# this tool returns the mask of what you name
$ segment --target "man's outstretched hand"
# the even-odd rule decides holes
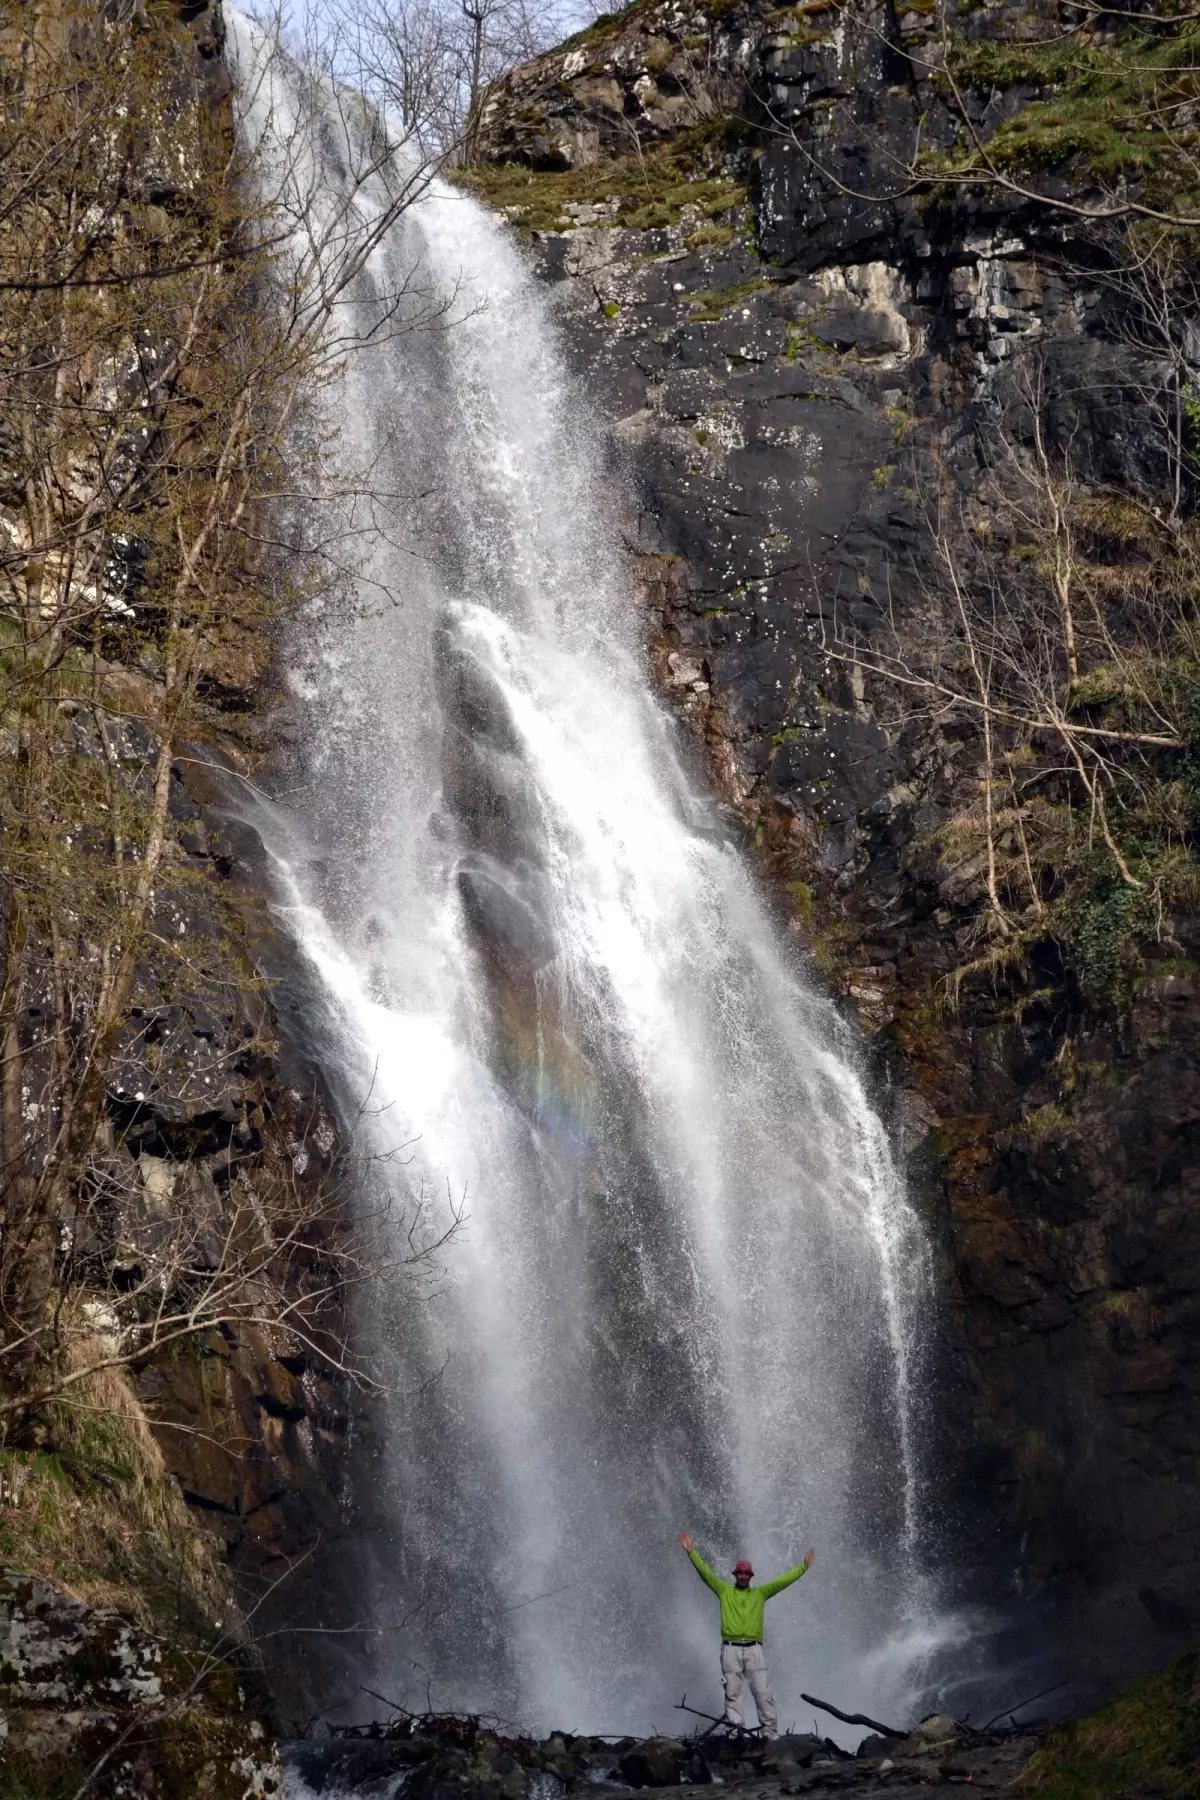
[[[815,1559],[815,1550],[810,1548],[805,1554],[803,1567],[807,1570],[811,1566]]]
[[[679,1534],[679,1542],[681,1546],[685,1551],[690,1553],[694,1546],[694,1539],[688,1532],[684,1531]]]

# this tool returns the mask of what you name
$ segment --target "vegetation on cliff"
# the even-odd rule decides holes
[[[240,887],[236,828],[214,814],[254,768],[253,707],[282,621],[317,601],[336,617],[357,545],[345,518],[368,485],[334,483],[322,397],[350,343],[331,320],[366,256],[429,177],[424,161],[400,176],[385,131],[364,135],[340,213],[320,214],[306,178],[312,70],[295,73],[297,119],[265,148],[234,139],[217,10],[186,23],[170,3],[103,8],[84,0],[0,11],[0,159],[6,174],[0,225],[0,1077],[0,1561],[209,1651],[244,1634],[225,1557],[251,1513],[269,1563],[272,1497],[315,1475],[325,1436],[337,1453],[346,1430],[334,1389],[362,1372],[349,1358],[342,1299],[348,1287],[426,1254],[409,1243],[393,1258],[348,1228],[331,1160],[338,1139],[320,1093],[279,1082],[279,1037],[258,955],[268,932]],[[419,297],[383,293],[376,339],[430,317]],[[354,208],[366,183],[373,183],[369,217]]]
[[[927,583],[929,614],[921,634],[834,634],[834,652],[900,688],[911,702],[935,708],[946,725],[978,733],[983,751],[979,798],[960,812],[945,834],[949,853],[978,859],[987,897],[981,952],[959,968],[959,975],[1022,965],[1031,943],[1051,935],[1064,946],[1086,995],[1098,1004],[1123,997],[1137,970],[1139,945],[1169,932],[1170,911],[1200,899],[1197,834],[1200,829],[1200,645],[1196,637],[1196,605],[1200,592],[1200,539],[1189,507],[1196,474],[1182,333],[1191,277],[1165,268],[1152,251],[1113,274],[1114,285],[1130,273],[1144,345],[1144,390],[1137,398],[1153,425],[1146,438],[1158,483],[1139,493],[1098,480],[1086,449],[1056,451],[1046,443],[1043,395],[1031,384],[1014,394],[1009,418],[989,438],[989,473],[968,501],[930,492],[927,503],[933,551]],[[1025,440],[1012,427],[1018,409],[1032,425]],[[1157,318],[1146,301],[1147,293],[1163,298]]]
[[[1192,1800],[1200,1793],[1200,1655],[1192,1649],[1161,1673],[1135,1682],[1090,1717],[1053,1728],[1014,1785],[1017,1792],[1047,1800]]]
[[[473,164],[456,173],[455,180],[504,213],[523,231],[552,231],[571,227],[582,219],[597,226],[639,230],[659,229],[677,223],[686,213],[697,230],[705,229],[700,221],[722,219],[746,201],[746,183],[731,176],[727,156],[738,134],[730,120],[698,126],[642,153],[596,161],[568,171],[533,169],[521,163]]]
[[[946,23],[931,32],[933,79],[959,124],[956,146],[915,162],[914,169],[970,186],[987,184],[1094,219],[1144,217],[1171,226],[1195,226],[1200,219],[1200,148],[1191,117],[1197,98],[1199,33],[1191,16],[1166,9],[1121,20],[1114,29],[1106,29],[1096,8],[1074,6],[1061,26],[1015,42],[968,35]],[[991,130],[980,130],[975,95],[1010,90],[1020,99]],[[928,51],[913,48],[914,64],[921,69]]]
[[[832,31],[876,30],[860,7],[824,7],[755,15],[761,71],[729,46],[751,27],[710,8],[688,19],[639,5],[602,23],[496,89],[485,108],[484,160],[461,177],[523,230],[694,225],[682,248],[730,241],[738,219],[764,202],[756,160],[771,143],[796,149],[799,193],[808,185],[852,219],[870,197],[906,209],[928,255],[958,260],[973,207],[993,206],[1056,243],[1062,277],[1098,288],[1097,310],[1124,348],[1112,365],[1136,447],[1121,471],[1071,427],[1034,343],[1024,344],[984,408],[968,411],[983,468],[973,492],[961,492],[908,414],[901,449],[873,475],[882,490],[904,483],[924,521],[918,562],[926,619],[867,620],[850,595],[826,612],[824,644],[852,670],[882,678],[873,690],[899,735],[921,716],[979,741],[983,765],[978,799],[963,806],[941,837],[948,861],[979,866],[984,905],[964,935],[951,994],[964,977],[989,982],[1021,967],[1034,943],[1054,943],[1089,1003],[1126,1006],[1148,948],[1171,938],[1171,909],[1191,907],[1200,891],[1197,594],[1198,383],[1189,333],[1200,290],[1200,234],[1192,228],[1194,23],[1165,17],[1109,29],[1083,6],[1059,26],[1022,12],[1017,19],[916,9],[890,46],[928,102],[908,155],[895,122],[878,120],[886,145],[870,178],[839,159],[839,135],[857,140],[859,120],[821,110]],[[835,375],[838,361],[809,320],[791,327],[792,357]],[[801,97],[793,117],[767,82],[792,68]],[[610,154],[621,133],[638,138],[636,154]],[[801,730],[785,720],[775,742],[786,746]],[[726,87],[726,63],[745,71]]]
[[[243,975],[231,957],[232,923],[215,915],[199,940],[189,928],[196,863],[189,857],[179,758],[265,662],[271,622],[296,599],[281,502],[306,482],[293,447],[297,423],[322,378],[321,301],[293,284],[290,308],[279,305],[287,269],[253,205],[224,111],[207,90],[188,32],[167,12],[116,20],[70,1],[41,17],[12,17],[4,44],[6,228],[0,240],[0,332],[7,366],[0,404],[0,524],[3,752],[3,979],[0,1024],[4,1172],[0,1246],[0,1420],[19,1443],[43,1403],[83,1394],[91,1378],[229,1317],[261,1315],[263,1283],[284,1278],[315,1227],[267,1192],[241,1193],[235,1177],[225,1221],[195,1211],[158,1216],[122,1143],[163,1053],[163,1008],[214,1006]]]

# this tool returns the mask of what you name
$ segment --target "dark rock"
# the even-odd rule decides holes
[[[677,1740],[658,1738],[638,1742],[620,1755],[617,1765],[622,1779],[632,1788],[675,1786],[682,1780],[687,1759],[684,1746]]]
[[[787,1762],[792,1762],[803,1768],[810,1764],[814,1755],[824,1753],[824,1740],[811,1734],[788,1733],[782,1735],[769,1743],[762,1755],[761,1764],[764,1773],[770,1771]]]
[[[859,1758],[871,1760],[878,1760],[894,1755],[897,1740],[886,1738],[876,1734],[870,1734],[860,1742],[856,1753]]]
[[[683,1769],[682,1780],[693,1785],[708,1785],[714,1780],[708,1760],[699,1748],[693,1747],[688,1750]]]

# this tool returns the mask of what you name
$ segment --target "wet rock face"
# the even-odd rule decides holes
[[[235,816],[244,745],[220,736],[179,759],[172,811],[183,826],[187,866],[157,902],[168,932],[179,932],[225,971],[221,987],[182,983],[153,962],[144,968],[110,1085],[110,1174],[131,1262],[153,1255],[158,1234],[187,1228],[194,1266],[219,1268],[231,1222],[251,1203],[265,1207],[285,1233],[288,1218],[312,1220],[311,1249],[293,1260],[288,1279],[327,1293],[303,1331],[269,1321],[278,1302],[267,1299],[260,1319],[239,1318],[174,1346],[137,1367],[134,1384],[166,1463],[200,1531],[217,1539],[271,1674],[277,1712],[306,1720],[331,1676],[324,1663],[322,1627],[347,1625],[356,1602],[347,1542],[353,1513],[346,1464],[354,1391],[337,1364],[344,1323],[320,1261],[323,1243],[337,1244],[340,1137],[333,1106],[299,1021],[306,1016],[306,973],[270,915],[268,874],[258,836]]]
[[[191,745],[175,766],[171,806],[182,844],[155,897],[156,938],[186,946],[182,967],[169,955],[147,954],[118,1043],[108,1086],[108,1143],[95,1157],[95,1180],[105,1191],[104,1234],[120,1246],[116,1279],[135,1284],[159,1256],[185,1249],[190,1269],[216,1271],[227,1266],[230,1223],[256,1197],[274,1216],[310,1217],[322,1209],[317,1197],[331,1188],[338,1135],[324,1085],[289,1022],[302,975],[268,915],[258,839],[230,817],[237,746]],[[177,1344],[137,1366],[134,1387],[200,1529],[217,1534],[235,1571],[252,1590],[341,1528],[342,1464],[348,1424],[345,1386],[295,1331],[241,1319]],[[138,762],[157,749],[149,739]]]
[[[108,1074],[105,1122],[94,1144],[78,1208],[64,1222],[65,1241],[80,1266],[97,1268],[102,1278],[86,1313],[99,1338],[123,1349],[122,1299],[172,1272],[177,1285],[210,1280],[231,1296],[229,1317],[198,1333],[175,1335],[129,1369],[130,1384],[198,1532],[213,1540],[273,1665],[289,1668],[280,1689],[303,1714],[312,1709],[297,1668],[317,1674],[321,1657],[289,1630],[299,1617],[315,1630],[353,1602],[347,1579],[330,1582],[324,1558],[337,1556],[349,1524],[345,1464],[351,1392],[337,1365],[343,1325],[334,1293],[340,1207],[336,1162],[340,1142],[330,1100],[296,1022],[303,1011],[303,971],[270,917],[262,846],[233,813],[252,748],[213,713],[205,739],[182,747],[173,767],[170,809],[176,836],[155,891],[151,928]],[[126,780],[137,786],[158,756],[154,681],[128,669],[111,676],[126,715],[113,714],[112,735]],[[38,1041],[51,998],[31,988],[25,1030],[31,1091],[51,1094],[53,1069]],[[9,1438],[18,1459],[59,1451],[56,1420],[34,1416]],[[149,1582],[120,1566],[112,1571],[113,1593],[155,1607]],[[255,1242],[286,1246],[273,1262],[264,1247],[257,1271],[237,1251],[250,1222]],[[55,1574],[34,1533],[20,1541],[27,1568]],[[284,1316],[302,1282],[313,1297],[301,1328]],[[78,724],[73,749],[82,758],[104,754],[95,733]],[[258,1287],[249,1301],[235,1284],[247,1271]],[[185,1571],[195,1558],[173,1544]]]
[[[1070,1669],[1099,1676],[1152,1659],[1200,1620],[1200,1384],[1192,1354],[1200,1249],[1193,1223],[1200,1105],[1196,921],[1174,918],[1171,961],[1151,962],[1124,1016],[1084,998],[1051,947],[1039,950],[1022,1007],[979,988],[946,1013],[936,999],[970,941],[984,886],[980,859],[933,846],[978,791],[981,745],[829,651],[836,635],[919,645],[930,630],[929,476],[962,497],[981,482],[989,426],[1008,417],[1031,370],[1045,386],[1047,429],[1086,477],[1152,489],[1164,472],[1138,389],[1142,368],[1061,220],[997,198],[937,209],[896,192],[918,125],[937,143],[950,131],[938,94],[888,43],[920,36],[926,16],[793,12],[651,4],[519,72],[493,98],[483,145],[494,161],[576,169],[671,133],[650,92],[693,44],[744,134],[728,165],[754,202],[712,228],[698,208],[659,229],[620,229],[621,204],[564,210],[559,229],[533,233],[533,251],[559,299],[568,344],[641,502],[627,526],[659,685],[705,748],[720,791],[744,823],[795,932],[862,1024],[885,1107],[937,1236],[944,1272],[942,1400],[936,1452],[958,1562],[1013,1615],[1038,1620],[1032,1637],[1070,1646]],[[1033,15],[998,6],[975,13],[962,29],[981,36],[1036,36]],[[978,99],[997,118],[1020,97],[999,92]]]
[[[230,1664],[189,1655],[112,1610],[83,1605],[49,1583],[8,1572],[0,1576],[0,1734],[5,1769],[20,1785],[16,1791],[68,1791],[89,1774],[88,1791],[102,1798],[154,1791],[174,1800],[269,1800],[282,1794],[282,1773],[276,1752]]]

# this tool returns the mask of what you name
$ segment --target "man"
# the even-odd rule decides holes
[[[744,1724],[740,1703],[743,1681],[748,1681],[764,1736],[769,1740],[778,1736],[776,1708],[767,1670],[763,1640],[765,1602],[805,1574],[814,1561],[815,1551],[809,1548],[801,1564],[761,1586],[752,1587],[753,1569],[747,1560],[739,1560],[734,1566],[734,1585],[720,1579],[695,1550],[693,1538],[685,1530],[678,1539],[702,1579],[720,1600],[722,1645],[721,1664],[725,1697],[724,1722],[740,1730]]]

